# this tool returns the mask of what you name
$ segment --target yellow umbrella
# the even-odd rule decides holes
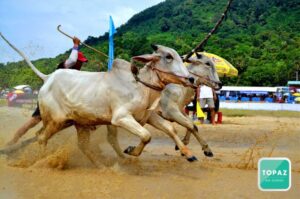
[[[223,58],[222,58],[217,55],[205,52],[201,52],[200,54],[203,54],[208,57],[211,58],[214,63],[216,67],[217,72],[220,77],[224,76],[231,77],[238,76],[238,70],[233,66],[228,61]],[[194,57],[197,55],[193,54],[192,57]],[[189,63],[185,63],[186,67],[188,64]]]
[[[297,97],[297,99],[296,97],[294,101],[296,102],[300,102],[300,97]]]
[[[238,70],[231,64],[226,60],[217,55],[205,52],[201,52],[205,55],[210,58],[211,58],[215,65],[217,70],[218,75],[220,76],[224,76],[231,77],[238,76]]]
[[[296,93],[292,94],[292,95],[296,97],[300,97],[300,93]]]
[[[21,90],[15,90],[14,93],[17,94],[23,94],[25,92]]]

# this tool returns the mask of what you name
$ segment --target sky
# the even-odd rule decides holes
[[[147,8],[157,4],[164,0],[0,0],[0,32],[13,44],[22,51],[32,60],[43,58],[54,57],[59,54],[64,52],[72,47],[72,41],[57,31],[57,26],[61,24],[61,29],[71,35],[76,36],[83,41],[89,36],[93,36],[97,37],[109,31],[109,16],[112,16],[116,28],[125,23],[135,14]],[[0,38],[0,63],[12,62],[22,60],[22,58],[14,51]]]

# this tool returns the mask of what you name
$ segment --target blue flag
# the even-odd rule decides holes
[[[110,15],[109,26],[109,54],[108,67],[108,71],[111,71],[114,58],[114,48],[113,35],[114,35],[116,31],[113,21],[112,17]]]

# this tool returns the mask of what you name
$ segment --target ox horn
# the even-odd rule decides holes
[[[155,44],[151,44],[152,49],[155,51],[159,50],[158,49],[158,46]]]
[[[226,15],[233,0],[229,0],[222,15],[215,25],[214,27],[207,35],[199,44],[198,46],[197,46],[185,56],[184,61],[187,61],[193,54],[194,53],[199,51],[203,51],[203,49],[208,40],[211,36],[218,28],[222,22]]]
[[[202,57],[202,55],[197,52],[195,52],[196,55],[198,59],[201,59]]]

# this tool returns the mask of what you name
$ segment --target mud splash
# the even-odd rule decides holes
[[[224,124],[215,126],[207,125],[199,126],[200,132],[207,141],[214,153],[214,158],[205,157],[199,144],[192,138],[189,147],[199,161],[192,163],[187,162],[174,148],[174,143],[161,132],[149,127],[153,137],[152,141],[145,149],[144,153],[138,158],[128,156],[124,159],[119,159],[107,142],[105,127],[101,127],[91,134],[91,146],[98,160],[103,163],[101,168],[96,168],[83,154],[77,147],[77,140],[74,128],[70,128],[54,136],[49,142],[44,152],[37,143],[32,143],[20,151],[6,157],[0,155],[0,198],[41,198],[45,199],[60,198],[147,198],[240,198],[252,198],[255,194],[255,198],[298,198],[300,192],[299,188],[300,168],[300,129],[297,118],[284,118],[262,117],[240,117],[228,118],[224,117]],[[292,162],[293,176],[292,189],[285,193],[264,193],[258,190],[256,164],[258,159],[263,156],[288,157]],[[26,120],[19,109],[4,109],[0,108],[0,148],[12,136],[12,132]],[[139,140],[126,132],[121,130],[119,137],[121,148],[125,150],[126,146],[138,144]],[[24,139],[34,136],[35,130],[34,128]],[[185,133],[180,128],[180,133]]]

